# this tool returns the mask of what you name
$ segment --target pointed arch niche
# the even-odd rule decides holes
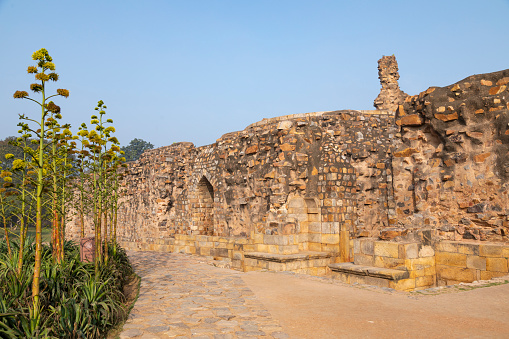
[[[214,231],[214,188],[206,177],[202,175],[202,177],[198,183],[197,188],[198,202],[195,206],[195,210],[194,212],[195,216],[195,220],[198,227],[199,234],[208,235],[213,235]]]

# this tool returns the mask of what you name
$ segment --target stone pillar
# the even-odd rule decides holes
[[[395,111],[399,105],[403,103],[405,99],[408,95],[399,88],[398,80],[399,78],[398,65],[395,56],[383,56],[378,62],[378,72],[380,81],[382,88],[378,96],[374,101],[374,107],[379,110],[386,110]]]

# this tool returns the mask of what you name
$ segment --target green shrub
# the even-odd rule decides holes
[[[107,263],[102,264],[97,275],[93,263],[83,263],[79,261],[79,247],[71,242],[66,242],[64,246],[65,259],[59,264],[55,263],[51,253],[51,247],[44,244],[42,254],[40,292],[41,311],[37,317],[31,309],[31,288],[35,255],[34,238],[27,239],[22,255],[24,256],[22,274],[17,274],[17,257],[19,253],[19,245],[15,240],[11,241],[12,257],[8,255],[5,240],[0,241],[0,338],[47,338],[103,338],[110,329],[124,319],[127,314],[124,304],[123,286],[134,273],[124,250],[118,246],[108,245],[109,258]]]

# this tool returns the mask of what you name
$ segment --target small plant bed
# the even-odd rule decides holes
[[[125,320],[129,310],[137,295],[139,280],[136,276],[125,252],[120,246],[108,245],[108,260],[101,264],[97,271],[93,263],[80,263],[79,247],[69,240],[64,243],[64,260],[57,264],[53,257],[51,246],[43,245],[40,280],[39,309],[37,313],[33,311],[32,289],[35,254],[34,238],[27,238],[21,255],[24,257],[22,270],[18,270],[19,242],[11,239],[11,250],[10,255],[5,240],[0,240],[0,338],[106,338],[112,329],[118,329]]]

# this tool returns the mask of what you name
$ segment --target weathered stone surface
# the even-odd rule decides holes
[[[242,131],[225,134],[213,144],[200,147],[184,142],[145,152],[139,160],[130,164],[123,183],[125,192],[119,212],[118,241],[140,249],[183,252],[230,259],[233,267],[241,270],[249,260],[243,254],[255,252],[286,255],[314,251],[341,254],[344,260],[354,259],[349,239],[359,237],[372,237],[394,242],[421,242],[419,257],[434,258],[432,243],[441,240],[499,242],[509,242],[509,106],[507,89],[509,70],[472,76],[446,87],[433,87],[409,98],[397,88],[397,66],[393,57],[384,57],[379,64],[382,89],[390,91],[378,98],[379,108],[387,106],[388,110],[360,111],[348,110],[299,114],[262,120],[247,127]],[[452,256],[436,255],[440,265],[454,267],[481,267],[480,262],[468,261],[460,255],[483,255],[471,253],[464,247],[465,253],[457,252]],[[264,236],[295,236],[296,242],[269,244]],[[78,222],[71,221],[67,234],[77,236]],[[85,233],[94,234],[90,222]],[[358,257],[368,263],[376,260]]]
[[[399,106],[409,96],[399,88],[398,81],[399,77],[398,66],[395,56],[383,56],[378,62],[378,72],[380,81],[382,88],[380,93],[374,102],[375,108],[381,110],[388,110],[395,111]]]
[[[400,125],[403,126],[418,126],[423,124],[423,121],[419,114],[413,114],[412,115],[408,115],[404,116],[400,119]]]

